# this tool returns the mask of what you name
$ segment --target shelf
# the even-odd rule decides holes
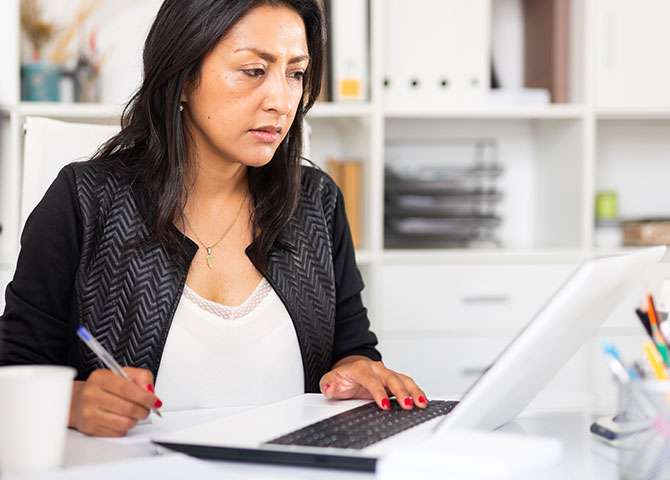
[[[629,253],[640,249],[649,248],[645,246],[620,246],[622,247],[606,248],[602,247],[598,248],[597,247],[590,251],[590,256],[596,257],[609,256],[613,255]],[[670,263],[670,249],[668,249],[662,258],[659,263]]]
[[[15,110],[15,108],[11,106],[7,105],[0,105],[0,116],[11,116],[11,115]]]
[[[25,116],[41,116],[66,120],[83,119],[113,122],[118,122],[123,108],[121,105],[89,103],[69,103],[47,102],[21,102],[18,107],[18,114]]]
[[[0,271],[14,270],[17,255],[11,255],[4,252],[0,257]]]
[[[366,102],[317,102],[307,114],[307,118],[326,118],[349,117],[361,117],[371,115],[373,109],[371,104]]]
[[[645,108],[598,108],[596,111],[596,118],[599,120],[670,120],[670,107],[661,108],[651,107],[647,107]]]
[[[368,250],[356,250],[355,254],[356,258],[356,262],[359,266],[364,265],[368,265],[372,263],[373,263],[373,254]]]
[[[580,105],[569,105],[553,104],[544,106],[516,106],[475,105],[466,107],[424,107],[420,108],[414,107],[384,107],[384,115],[388,118],[448,118],[455,119],[462,118],[485,119],[581,119],[585,113],[585,108]]]
[[[386,250],[381,254],[383,264],[434,264],[439,263],[472,265],[473,264],[529,264],[546,263],[550,264],[579,263],[588,256],[583,249],[521,249],[517,250],[503,249],[472,249],[449,249],[437,250],[419,249],[415,250],[409,249],[392,249]]]

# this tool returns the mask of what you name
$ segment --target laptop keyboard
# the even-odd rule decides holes
[[[382,410],[373,402],[328,418],[267,442],[269,444],[361,449],[433,418],[448,414],[458,402],[452,401],[430,400],[425,410],[416,407],[411,410],[403,410],[395,399],[391,399],[391,410]]]

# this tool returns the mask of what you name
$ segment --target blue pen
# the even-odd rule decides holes
[[[132,382],[130,378],[114,358],[109,351],[106,350],[85,327],[82,326],[77,329],[77,334],[79,337],[111,371],[120,375],[124,378]],[[151,409],[160,417],[162,418],[161,413],[155,408]]]
[[[620,354],[611,340],[607,338],[601,338],[601,345],[607,357],[609,367],[620,382],[625,385],[629,385],[631,392],[646,411],[650,417],[655,428],[664,438],[670,438],[670,425],[658,412],[656,408],[651,401],[642,390],[638,388],[637,383],[639,377],[634,368],[627,369],[623,363]]]
[[[613,343],[609,338],[605,337],[601,339],[601,345],[604,351],[607,355],[608,361],[610,368],[620,382],[626,384],[639,379],[637,372],[634,368],[626,368],[617,349]]]

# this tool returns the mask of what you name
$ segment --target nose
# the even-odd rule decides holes
[[[288,83],[288,78],[284,74],[277,72],[276,74],[269,76],[266,83],[267,87],[266,94],[263,103],[263,109],[267,111],[272,111],[277,113],[280,115],[285,115],[289,113],[293,107],[292,102],[292,98],[290,85]]]

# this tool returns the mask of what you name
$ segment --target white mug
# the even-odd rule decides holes
[[[0,366],[0,475],[20,474],[54,469],[62,467],[73,380],[76,373],[74,368],[62,366],[38,365]]]

